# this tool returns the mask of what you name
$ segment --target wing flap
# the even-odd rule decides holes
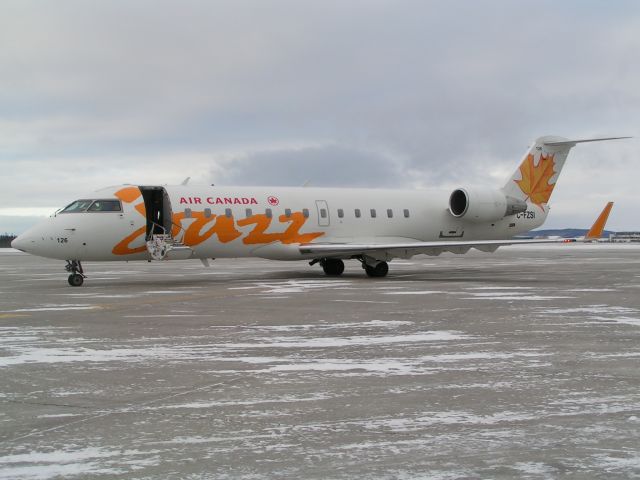
[[[333,256],[343,256],[363,254],[390,253],[396,256],[408,256],[420,254],[438,255],[445,251],[463,254],[472,248],[491,253],[501,246],[528,244],[542,244],[575,242],[575,239],[513,239],[511,240],[449,241],[417,242],[395,243],[318,243],[300,244],[299,249],[300,253],[306,255]]]

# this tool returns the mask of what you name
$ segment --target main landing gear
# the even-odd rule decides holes
[[[331,276],[340,276],[344,271],[345,266],[343,261],[339,259],[331,259],[327,258],[320,261],[320,263],[326,275]]]
[[[85,277],[82,266],[80,261],[76,260],[67,260],[67,263],[65,267],[65,270],[71,273],[68,278],[68,282],[70,286],[78,287],[82,285]]]
[[[366,273],[370,277],[385,277],[388,273],[389,269],[388,262],[380,261],[374,266],[369,265],[363,262],[363,267]]]
[[[357,257],[366,273],[370,277],[379,278],[384,277],[388,274],[389,268],[388,263],[384,261],[376,261],[368,257],[365,258]],[[343,260],[331,258],[323,258],[321,259],[315,259],[309,262],[311,266],[319,262],[322,267],[324,272],[327,276],[339,276],[343,274],[345,266]]]

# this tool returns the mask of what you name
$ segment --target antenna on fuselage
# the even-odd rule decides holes
[[[190,177],[186,177],[188,178],[185,178],[181,184],[183,186],[187,185],[190,179]]]

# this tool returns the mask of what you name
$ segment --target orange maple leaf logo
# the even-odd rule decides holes
[[[529,153],[527,157],[523,162],[519,168],[521,173],[522,179],[516,181],[523,193],[535,204],[540,205],[548,202],[555,185],[555,183],[548,183],[555,173],[554,169],[555,163],[553,154],[546,156],[541,154],[538,165],[534,165],[534,155]]]

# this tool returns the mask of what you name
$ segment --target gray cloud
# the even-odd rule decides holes
[[[544,2],[342,1],[155,2],[66,1],[47,3],[19,0],[0,4],[0,169],[4,172],[0,200],[5,207],[22,205],[26,197],[38,206],[59,206],[84,191],[115,183],[178,182],[188,175],[204,183],[252,183],[256,177],[247,173],[268,166],[282,175],[265,170],[259,177],[273,184],[296,185],[309,178],[317,185],[419,187],[500,182],[514,169],[528,142],[540,135],[588,136],[598,134],[636,134],[640,119],[640,36],[640,4],[626,1],[605,4],[590,1]],[[629,205],[639,203],[631,178],[639,174],[640,145],[634,142],[581,147],[573,153],[554,197],[550,226],[589,222],[605,196],[619,200],[611,219],[612,228],[638,228],[640,217]]]
[[[336,145],[321,146],[258,152],[237,158],[231,158],[221,163],[219,171],[212,173],[220,184],[235,185],[248,185],[299,186],[308,182],[310,186],[361,187],[401,187],[411,181],[405,165],[397,159],[374,152],[360,151]]]

